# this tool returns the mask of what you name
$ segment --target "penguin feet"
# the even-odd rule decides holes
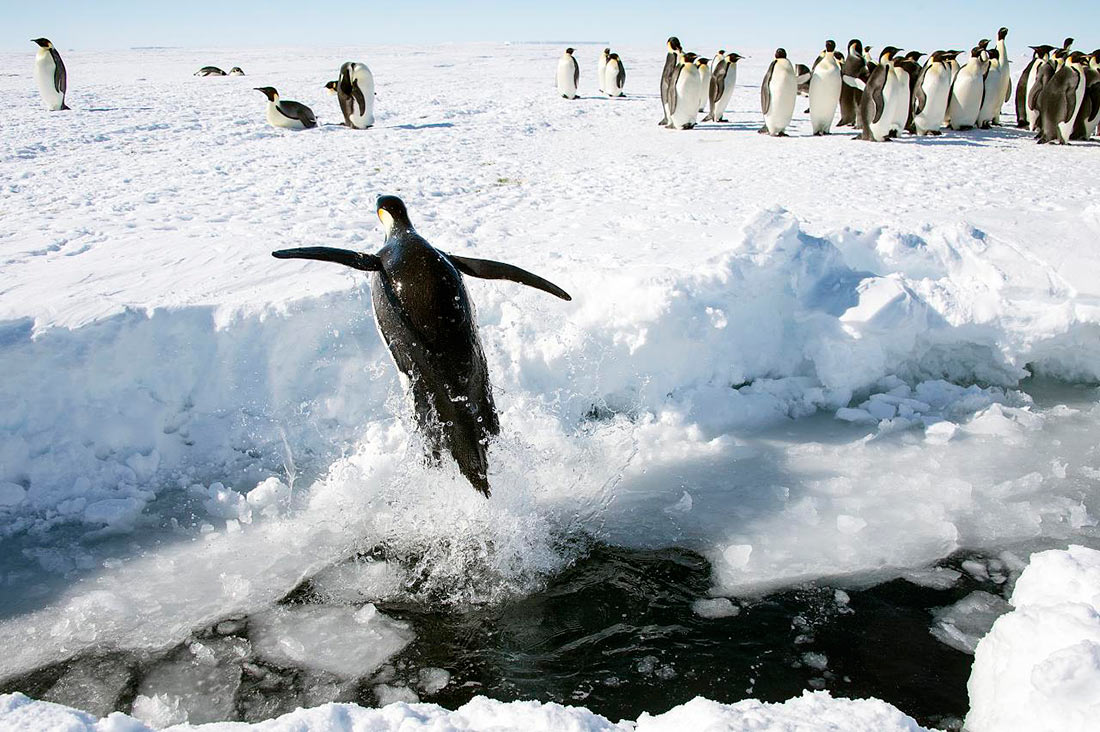
[[[788,137],[787,133],[785,131],[781,131],[775,135],[773,136],[778,137]]]
[[[758,130],[758,134],[765,134],[765,135],[769,134],[769,130],[765,125]]]

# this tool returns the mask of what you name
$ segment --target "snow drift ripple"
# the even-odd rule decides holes
[[[652,265],[557,274],[577,298],[567,316],[536,293],[471,282],[505,429],[491,456],[494,498],[484,502],[453,471],[425,469],[391,364],[371,321],[366,288],[232,316],[201,309],[132,312],[73,331],[55,329],[34,335],[27,322],[9,324],[0,337],[1,399],[15,406],[0,419],[0,496],[9,540],[18,539],[35,572],[87,578],[51,595],[9,601],[4,631],[29,639],[0,666],[1,676],[110,640],[124,647],[161,648],[221,616],[262,611],[306,577],[362,552],[377,552],[401,574],[403,591],[425,600],[460,603],[494,601],[531,590],[583,552],[582,536],[641,546],[683,545],[704,552],[715,564],[715,592],[731,593],[829,575],[919,566],[960,546],[1052,535],[1092,526],[1095,507],[1067,488],[1053,491],[1049,450],[1012,462],[972,459],[975,445],[1035,442],[1046,425],[1074,430],[1099,423],[1096,413],[1035,414],[1027,396],[1008,390],[1033,368],[1067,379],[1100,379],[1100,310],[1081,302],[1052,269],[969,227],[929,227],[911,234],[884,229],[810,236],[789,213],[773,208],[750,218],[726,255],[688,269]],[[819,425],[785,441],[761,437],[770,426],[853,405],[882,433],[925,428],[941,462],[930,467],[923,444],[886,455],[863,426],[843,433],[842,445],[821,447]],[[289,506],[247,500],[244,495],[272,475],[294,484]],[[164,543],[100,566],[117,548],[88,543],[116,534]],[[901,485],[880,466],[905,463],[912,473]],[[3,582],[24,583],[27,570],[16,557]],[[76,543],[56,542],[49,532],[76,531]],[[278,480],[261,484],[273,495],[291,495]],[[897,537],[900,520],[911,534]]]

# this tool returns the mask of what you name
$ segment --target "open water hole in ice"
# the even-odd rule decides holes
[[[1002,548],[1026,556],[1031,544],[960,550],[916,576],[881,582],[822,577],[758,596],[707,599],[715,579],[708,559],[690,549],[626,547],[573,536],[572,560],[534,591],[488,605],[439,604],[416,586],[416,571],[406,573],[401,590],[384,594],[362,610],[347,610],[348,597],[333,598],[331,582],[308,578],[279,600],[277,609],[219,619],[182,642],[160,650],[121,651],[104,644],[2,682],[0,691],[19,691],[103,714],[113,710],[150,714],[148,696],[163,692],[195,722],[231,719],[255,721],[334,699],[370,705],[417,698],[455,708],[476,695],[583,705],[612,719],[635,718],[643,711],[659,713],[699,695],[727,703],[750,697],[782,701],[807,688],[828,689],[838,696],[881,698],[928,725],[953,729],[965,715],[971,656],[932,635],[942,608],[959,604],[963,616],[949,621],[968,633],[966,607],[978,626],[990,623],[1010,590],[1013,570],[996,557]],[[329,663],[342,674],[296,664],[295,633],[310,634],[313,623],[339,647],[342,630],[357,631],[356,621],[378,634],[377,662],[349,656]],[[1096,403],[1095,387],[1032,380],[1023,385],[1038,412],[1064,405],[1085,410]],[[820,414],[772,429],[796,442],[859,430]],[[381,545],[357,554],[358,567],[408,562]],[[375,605],[392,625],[368,626],[361,613],[373,615]],[[106,540],[99,549],[110,554],[137,537]],[[153,710],[163,722],[179,709]],[[169,513],[186,512],[187,498],[181,500]],[[355,614],[355,620],[329,617],[329,612]]]

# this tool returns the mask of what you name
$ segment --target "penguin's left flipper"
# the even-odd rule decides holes
[[[463,274],[484,279],[505,279],[529,286],[546,292],[566,301],[571,301],[571,296],[561,288],[546,280],[534,274],[515,266],[490,260],[471,258],[448,254],[448,258],[456,268]]]
[[[363,271],[381,271],[382,267],[380,258],[375,255],[328,247],[306,247],[272,251],[272,257],[283,259],[300,258],[332,262]]]

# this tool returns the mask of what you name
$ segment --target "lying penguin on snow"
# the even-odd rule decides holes
[[[277,259],[300,258],[333,262],[372,273],[372,297],[376,321],[398,369],[409,379],[417,423],[424,433],[431,460],[437,464],[444,449],[450,453],[469,482],[488,498],[490,492],[487,457],[488,440],[500,431],[483,350],[478,337],[473,308],[460,275],[491,279],[506,279],[540,289],[567,301],[572,299],[564,290],[536,275],[509,264],[446,254],[434,248],[414,230],[402,200],[392,196],[381,196],[375,205],[386,232],[385,244],[376,255],[326,247],[295,248],[272,252]]]

